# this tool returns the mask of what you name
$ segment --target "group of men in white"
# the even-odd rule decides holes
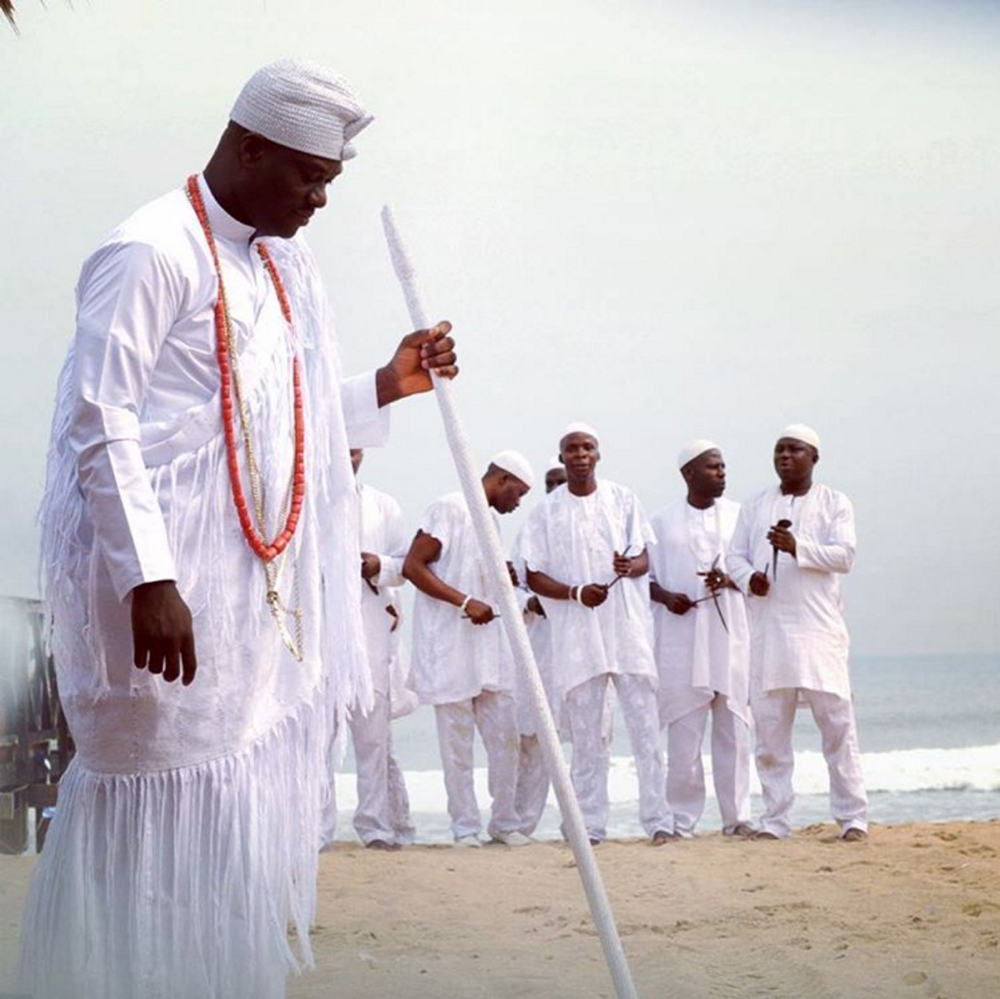
[[[599,433],[584,423],[566,426],[545,473],[545,497],[532,509],[513,546],[509,565],[553,719],[571,750],[571,777],[592,845],[608,837],[608,784],[614,714],[620,709],[630,739],[638,787],[639,822],[654,846],[693,836],[706,806],[706,780],[702,748],[711,715],[711,773],[724,836],[782,839],[791,832],[794,721],[798,707],[808,705],[819,729],[830,780],[831,811],[846,842],[867,837],[866,804],[848,668],[849,644],[838,577],[852,568],[855,548],[854,512],[847,496],[813,480],[821,443],[814,429],[798,423],[780,432],[772,457],[779,482],[741,505],[725,497],[726,467],[721,447],[706,438],[684,443],[676,461],[686,491],[648,518],[633,491],[597,476]],[[371,849],[397,849],[414,838],[402,775],[391,751],[391,720],[421,704],[433,705],[452,832],[456,846],[479,847],[483,830],[474,784],[474,739],[477,728],[486,749],[491,810],[485,833],[490,841],[515,847],[531,844],[550,790],[529,683],[516,670],[466,502],[459,491],[439,497],[424,512],[410,541],[398,503],[370,486],[361,484],[363,611],[376,694],[374,711],[351,720],[358,779],[357,835]],[[481,481],[493,517],[512,512],[535,484],[534,472],[523,454],[508,449],[493,456]],[[399,586],[407,579],[416,588],[408,665],[403,651]],[[754,755],[763,796],[763,815],[751,820],[750,767]]]

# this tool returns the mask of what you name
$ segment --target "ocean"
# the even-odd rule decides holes
[[[869,820],[885,824],[919,821],[982,820],[1000,817],[1000,655],[966,656],[855,657],[851,665],[863,766],[870,803]],[[419,843],[449,843],[451,839],[432,708],[424,707],[393,724],[395,756],[405,774]],[[815,725],[807,708],[798,712],[795,737],[796,757],[794,827],[830,821],[827,775]],[[637,817],[637,786],[624,721],[616,719],[609,784],[611,807],[608,831],[612,839],[643,836]],[[349,748],[336,784],[338,808],[337,839],[355,840],[352,818],[356,797],[353,757]],[[489,800],[486,784],[485,753],[476,739],[476,790],[486,827]],[[712,790],[710,758],[705,756],[709,795],[699,833],[719,830],[719,816]],[[536,839],[559,839],[559,811],[552,793]],[[752,773],[752,806],[755,819],[761,814],[760,786]]]

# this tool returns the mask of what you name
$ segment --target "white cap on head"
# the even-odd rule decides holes
[[[360,100],[342,77],[320,66],[291,59],[283,59],[265,66],[255,72],[243,87],[230,114],[230,119],[237,124],[274,142],[298,151],[338,161],[352,158],[356,154],[349,141],[374,119],[362,106]]]
[[[784,438],[788,438],[800,441],[814,447],[818,452],[820,449],[820,438],[816,431],[810,427],[804,424],[792,424],[785,428],[779,435],[779,439]]]
[[[564,428],[560,437],[560,442],[570,434],[579,433],[585,434],[597,440],[599,439],[597,432],[593,427],[583,422],[572,422]]]
[[[677,461],[677,466],[680,470],[691,461],[708,451],[713,450],[720,450],[717,444],[707,439],[694,439],[684,444],[678,454]]]
[[[517,478],[530,488],[533,486],[534,476],[531,465],[521,453],[515,450],[509,449],[498,452],[490,459],[490,463],[507,472]]]
[[[559,455],[557,454],[550,458],[546,466],[545,472],[548,474],[548,472],[556,470],[560,471],[564,471],[565,467]]]

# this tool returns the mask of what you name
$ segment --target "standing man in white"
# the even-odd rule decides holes
[[[518,781],[515,803],[521,822],[520,831],[528,836],[533,834],[542,816],[548,797],[550,781],[537,731],[537,721],[534,700],[525,680],[518,672],[515,678],[515,697],[520,747]],[[539,597],[528,590],[524,610],[525,622],[533,652],[556,725],[560,728],[560,714],[554,693],[551,626],[543,603]],[[566,483],[566,471],[558,455],[549,460],[545,475],[546,496]],[[521,585],[526,587],[524,565],[520,553],[520,533],[515,545],[514,562]]]
[[[626,488],[595,475],[600,456],[597,433],[584,423],[567,426],[560,440],[560,455],[567,471],[567,486],[555,490],[530,514],[521,539],[520,554],[526,566],[528,585],[544,599],[552,630],[555,686],[559,703],[565,702],[573,747],[571,775],[591,841],[599,844],[607,835],[610,744],[605,738],[604,712],[610,684],[616,688],[630,736],[638,779],[640,823],[657,846],[671,839],[671,823],[666,803],[656,695],[657,678],[652,649],[652,625],[646,576],[649,564],[647,546],[655,538],[636,495]]]
[[[434,705],[453,837],[458,846],[479,847],[481,822],[474,786],[474,734],[477,726],[486,748],[492,809],[488,832],[492,839],[510,846],[524,846],[532,841],[518,831],[521,823],[514,804],[517,782],[519,746],[513,693],[514,661],[494,608],[498,599],[491,589],[470,513],[462,493],[450,493],[433,502],[424,513],[404,563],[403,574],[419,590],[415,598],[411,682],[422,703]],[[508,450],[494,455],[482,480],[488,505],[500,515],[514,511],[534,481],[529,462],[516,451]]]
[[[820,438],[814,429],[798,423],[783,430],[774,448],[774,466],[780,482],[743,504],[727,562],[730,574],[744,592],[751,594],[751,707],[756,729],[756,763],[764,797],[765,809],[758,838],[786,838],[791,831],[790,814],[794,798],[792,732],[798,701],[807,702],[822,736],[822,748],[829,770],[832,813],[846,841],[859,841],[867,836],[867,797],[864,789],[848,666],[849,638],[844,618],[839,576],[853,567],[856,543],[853,506],[844,494],[813,481],[813,471],[820,458]]]
[[[354,817],[355,832],[368,849],[394,850],[412,840],[413,833],[404,778],[392,754],[391,719],[399,713],[392,695],[398,695],[399,678],[394,676],[401,663],[399,587],[404,583],[402,568],[408,547],[402,510],[394,498],[366,484],[358,482],[361,544],[361,611],[371,669],[374,703],[369,713],[353,712],[350,722],[357,772],[358,802]],[[351,460],[356,478],[364,458],[363,449],[351,448]]]
[[[661,725],[667,730],[667,801],[677,837],[692,837],[703,812],[706,794],[702,747],[708,715],[712,716],[711,756],[713,781],[725,835],[751,836],[749,782],[751,739],[748,684],[749,668],[749,634],[745,599],[725,572],[725,559],[737,520],[740,505],[723,497],[726,485],[725,462],[718,446],[708,439],[686,442],[676,460],[687,487],[687,495],[652,514],[651,521],[657,540],[650,553],[650,591],[653,607]]]

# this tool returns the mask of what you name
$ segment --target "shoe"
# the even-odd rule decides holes
[[[756,841],[776,841],[780,838],[775,834],[766,830],[756,830],[753,834],[751,838]]]
[[[397,851],[402,848],[399,844],[376,838],[365,844],[366,849],[391,852]]]
[[[866,840],[868,835],[866,831],[856,827],[850,827],[842,834],[841,839],[845,842],[857,842]]]
[[[458,848],[481,848],[482,843],[476,834],[471,834],[458,838],[454,845]]]
[[[750,823],[741,822],[729,830],[723,830],[723,835],[733,837],[751,839],[755,837],[756,831]]]
[[[495,833],[491,834],[492,841],[510,847],[521,847],[530,845],[536,841],[518,831],[514,830],[515,831]]]
[[[653,834],[651,838],[651,842],[653,846],[661,846],[668,842],[674,841],[680,838],[676,833],[661,829],[657,829]]]
[[[594,837],[590,837],[589,840],[591,847],[596,847],[602,844],[602,840]]]

